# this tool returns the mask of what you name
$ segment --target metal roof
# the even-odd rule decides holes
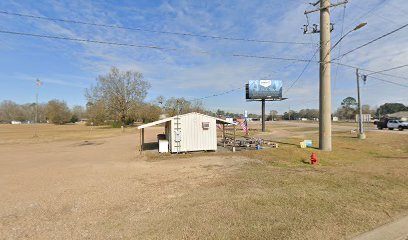
[[[138,129],[142,129],[150,127],[163,123],[168,122],[172,120],[177,117],[177,116],[172,116],[174,117],[171,117],[163,119],[153,122],[149,123],[139,126],[138,125]],[[226,120],[214,117],[199,113],[195,112],[191,112],[186,114],[178,115],[178,117],[194,114],[197,115],[201,115],[215,119],[217,123],[229,124],[233,124],[232,122],[226,121]]]
[[[397,112],[392,114],[388,114],[389,117],[404,118],[408,117],[408,111],[399,111],[401,112]]]

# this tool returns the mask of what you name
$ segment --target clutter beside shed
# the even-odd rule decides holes
[[[303,148],[309,148],[313,147],[313,145],[312,140],[305,140],[301,142],[300,143],[300,147]]]

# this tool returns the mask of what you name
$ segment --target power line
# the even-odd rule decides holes
[[[332,60],[337,60],[353,52],[366,46],[379,40],[396,32],[408,26],[408,24],[406,24],[394,30],[383,35],[368,42],[353,49]]]
[[[7,34],[25,36],[42,38],[63,40],[79,42],[92,43],[108,45],[122,46],[129,47],[144,48],[161,50],[178,51],[184,52],[188,51],[190,52],[208,55],[212,54],[217,55],[233,57],[252,58],[260,59],[277,60],[297,62],[305,62],[309,63],[312,62],[317,63],[321,63],[318,61],[313,61],[313,57],[310,59],[302,59],[290,58],[276,57],[255,55],[241,54],[231,53],[233,54],[219,53],[213,53],[206,51],[196,51],[178,48],[171,48],[163,47],[155,45],[142,45],[116,42],[112,42],[97,40],[86,39],[74,38],[59,36],[46,35],[29,33],[9,31],[4,30],[0,29],[0,33]],[[375,72],[382,75],[398,78],[407,79],[402,77],[366,69],[361,69],[361,70],[374,73]],[[358,67],[346,64],[337,62],[330,62],[332,63],[351,68],[356,68]]]
[[[167,34],[183,36],[192,37],[198,37],[202,38],[223,40],[252,42],[261,43],[287,44],[310,45],[314,44],[312,43],[303,42],[281,41],[266,40],[254,39],[240,38],[230,37],[226,37],[210,35],[206,35],[189,33],[182,32],[164,31],[154,30],[135,27],[126,27],[115,25],[103,24],[87,22],[74,20],[54,18],[39,16],[32,15],[19,13],[4,11],[0,11],[0,14],[29,18],[45,20],[50,21],[54,21],[84,25],[100,27],[122,29],[127,30],[147,32],[151,33],[162,34]]]
[[[286,89],[285,94],[298,82],[310,64],[317,53],[319,51],[320,47],[318,48],[317,48],[313,55],[310,59],[310,61],[308,61],[301,72],[298,76],[296,80]]]
[[[375,6],[364,15],[365,16],[369,15],[370,14],[379,7],[383,5],[383,4],[388,1],[384,0]],[[387,23],[391,22],[397,25],[399,25],[398,23],[391,19],[387,18],[380,14],[376,13],[373,14],[376,15],[386,21],[387,21]],[[361,7],[356,4],[352,5],[363,10],[365,10],[365,8],[363,7]],[[360,17],[361,18],[364,16]]]
[[[344,26],[346,11],[346,6],[348,5],[344,5],[342,17],[342,25],[340,37],[339,39],[342,39],[344,35]],[[337,87],[337,79],[339,67],[339,65],[336,66],[334,81],[333,82],[333,91],[335,94]],[[341,51],[341,47],[342,45],[340,41],[338,49],[338,55],[340,55]]]
[[[63,40],[81,42],[101,44],[107,45],[124,46],[129,47],[144,48],[162,50],[185,52],[187,51],[200,54],[211,55],[211,54],[232,57],[252,58],[261,59],[277,60],[288,61],[305,62],[309,62],[311,60],[303,59],[289,58],[275,57],[254,55],[242,54],[237,54],[231,53],[233,54],[221,53],[213,53],[206,51],[194,51],[185,49],[177,48],[171,48],[163,47],[155,45],[142,45],[116,42],[112,42],[97,40],[74,38],[59,36],[46,35],[29,33],[9,31],[3,30],[0,29],[0,33],[7,34],[35,37],[42,38]]]
[[[143,48],[162,50],[179,51],[185,52],[187,49],[172,48],[168,48],[159,46],[151,45],[141,45],[124,43],[103,41],[86,39],[73,38],[58,36],[43,35],[37,34],[19,32],[7,31],[0,29],[0,33],[7,34],[27,36],[43,38],[64,40],[80,42],[95,43],[100,44],[121,46]],[[306,62],[308,63],[303,70],[296,81],[292,85],[292,86],[298,81],[305,71],[310,62],[314,62],[319,63],[319,61],[314,61],[312,60],[314,56],[309,60],[305,59],[285,58],[278,57],[260,56],[256,55],[234,54],[219,54],[225,56],[235,57],[252,58],[261,59],[276,60],[289,61]],[[352,68],[356,68],[358,67],[336,62],[331,63],[336,64],[343,66]],[[209,55],[212,53],[205,51],[193,51],[197,53]],[[381,73],[377,73],[379,74],[402,78],[403,77]],[[360,69],[368,72],[374,72],[376,71],[365,69]],[[386,80],[383,80],[395,84],[400,84]]]
[[[205,97],[197,98],[189,100],[190,101],[198,101],[214,97],[217,97],[223,95],[228,94],[235,91],[242,89],[243,89],[243,87],[239,87],[239,88],[232,89],[224,92],[219,93],[206,96]]]
[[[371,73],[374,73],[386,76],[408,80],[408,78],[403,77],[389,74],[384,73],[368,69],[360,68],[356,66],[351,65],[338,62],[331,62],[332,64],[336,64],[342,66],[355,69],[358,68],[363,71]]]
[[[406,67],[408,67],[408,64],[403,64],[405,65],[399,65],[401,66],[394,67],[387,69],[386,69],[379,71],[367,74],[367,76],[369,75],[376,74],[384,72],[398,69]]]
[[[404,87],[407,87],[408,89],[408,85],[400,83],[387,80],[379,78],[372,76],[370,76],[370,78],[374,78],[374,79],[385,82],[396,85]]]

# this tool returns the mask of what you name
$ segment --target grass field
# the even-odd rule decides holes
[[[94,145],[80,146],[76,143],[89,138],[87,126],[44,126],[42,138],[43,143],[32,143],[23,126],[15,127],[15,136],[8,128],[0,129],[1,133],[7,132],[16,144],[9,142],[0,146],[0,193],[3,197],[0,207],[0,234],[6,238],[83,238],[104,239],[109,238],[146,239],[342,239],[350,237],[402,216],[408,214],[408,135],[384,131],[368,132],[366,141],[359,140],[345,128],[338,129],[333,136],[333,152],[321,152],[315,148],[301,149],[297,147],[303,136],[313,140],[316,147],[318,142],[314,126],[292,126],[283,124],[268,126],[270,133],[261,135],[279,141],[279,148],[254,151],[185,154],[181,155],[159,155],[152,152],[142,156],[137,153],[137,130],[128,128],[124,135],[117,129],[96,128],[93,138]],[[320,163],[314,167],[307,163],[312,152],[316,152]],[[146,132],[147,138],[154,140],[159,127]],[[50,150],[44,151],[47,146]]]
[[[91,127],[80,124],[70,125],[35,124],[12,125],[10,124],[2,124],[0,127],[0,144],[7,144],[30,143],[49,142],[67,140],[87,140],[110,137],[116,136],[123,134],[120,128],[115,128],[100,126]],[[126,128],[124,133],[136,133],[136,128]]]

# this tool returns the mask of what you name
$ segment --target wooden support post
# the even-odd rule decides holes
[[[142,128],[141,133],[141,153],[144,149],[144,128]]]
[[[223,124],[223,146],[225,149],[226,141],[225,128],[225,124]]]
[[[233,145],[235,148],[236,140],[236,126],[234,123],[234,136],[233,140],[234,139]]]
[[[142,131],[140,128],[139,133],[139,140],[140,150],[139,148],[140,154],[142,154],[142,139],[141,134],[142,136],[141,131]]]

